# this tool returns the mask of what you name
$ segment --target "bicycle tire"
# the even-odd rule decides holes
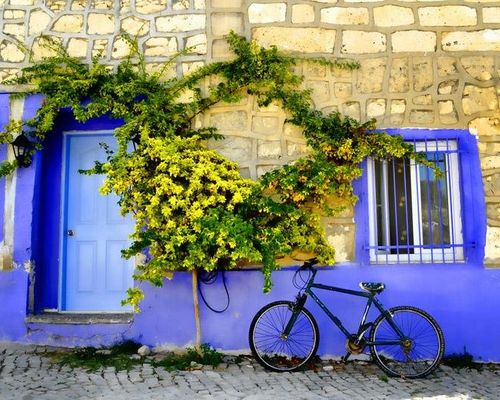
[[[315,356],[319,342],[319,332],[317,324],[311,313],[307,309],[302,308],[288,337],[283,339],[282,334],[292,314],[294,303],[290,301],[276,301],[265,306],[257,312],[251,323],[249,331],[249,342],[252,353],[258,362],[267,369],[279,372],[300,370]]]
[[[399,306],[388,310],[392,316],[393,320],[405,336],[410,340],[405,348],[404,344],[390,345],[370,345],[370,352],[375,363],[386,373],[390,376],[409,378],[422,378],[433,372],[438,366],[443,356],[445,344],[443,334],[439,325],[429,314],[422,310],[411,306]],[[389,324],[385,315],[381,314],[374,322],[371,329],[369,341],[374,342],[382,340],[398,340],[399,336]]]

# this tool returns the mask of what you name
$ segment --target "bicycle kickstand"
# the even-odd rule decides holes
[[[347,352],[345,356],[341,357],[341,361],[344,363],[347,363],[349,358],[350,357],[352,353],[348,352]]]

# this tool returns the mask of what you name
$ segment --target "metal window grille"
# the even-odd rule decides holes
[[[368,166],[370,231],[370,261],[377,264],[384,263],[433,263],[460,262],[464,260],[464,245],[462,233],[460,194],[459,157],[456,140],[429,141],[414,141],[415,149],[426,154],[428,159],[434,161],[444,173],[439,177],[433,169],[418,164],[412,161],[395,159],[390,161],[369,160]]]

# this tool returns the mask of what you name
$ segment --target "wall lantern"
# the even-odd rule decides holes
[[[30,155],[31,149],[32,151],[34,147],[34,143],[30,141],[26,135],[22,133],[15,138],[11,144],[12,146],[15,158],[19,166],[26,167],[30,166],[32,161]]]
[[[137,133],[131,138],[131,141],[133,146],[133,150],[136,151],[138,146],[139,146],[140,142],[140,135],[141,134]]]

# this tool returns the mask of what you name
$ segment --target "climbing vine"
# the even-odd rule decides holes
[[[326,240],[318,215],[310,211],[314,208],[332,214],[341,209],[332,205],[331,198],[345,205],[356,202],[351,183],[361,175],[360,162],[368,156],[379,158],[407,157],[426,162],[401,137],[373,131],[374,122],[361,123],[336,112],[326,115],[312,107],[310,91],[301,88],[303,78],[292,71],[297,62],[315,62],[337,68],[355,69],[357,63],[316,59],[299,59],[278,51],[275,47],[263,48],[232,33],[227,39],[235,56],[232,60],[209,64],[184,77],[165,79],[165,73],[176,61],[174,57],[157,72],[148,72],[144,57],[133,40],[125,36],[131,47],[131,55],[113,71],[96,59],[89,66],[67,55],[63,49],[55,48],[56,54],[26,68],[10,83],[32,85],[30,90],[21,94],[40,93],[45,98],[35,117],[23,123],[11,122],[0,136],[0,142],[9,143],[22,130],[35,145],[28,157],[43,147],[44,138],[52,133],[59,110],[70,107],[77,121],[84,122],[104,115],[123,120],[123,124],[114,131],[119,147],[104,163],[98,163],[85,174],[106,173],[102,194],[118,194],[122,214],[134,214],[135,222],[132,243],[122,254],[128,258],[140,253],[146,254],[146,261],[137,268],[135,278],[161,286],[168,270],[207,270],[236,268],[243,262],[261,264],[265,279],[264,291],[271,288],[271,272],[279,267],[275,259],[289,254],[295,249],[316,253],[321,262],[334,264],[334,250]],[[220,140],[224,137],[213,127],[199,127],[198,118],[217,102],[235,103],[249,95],[255,97],[259,105],[279,104],[289,115],[288,121],[302,129],[310,150],[307,156],[268,173],[256,182],[239,175],[238,165],[205,146],[208,139]],[[130,288],[128,302],[136,306],[143,295],[139,288]],[[16,161],[5,161],[0,168],[0,175],[9,175],[17,166]],[[130,152],[131,140],[138,146]]]

